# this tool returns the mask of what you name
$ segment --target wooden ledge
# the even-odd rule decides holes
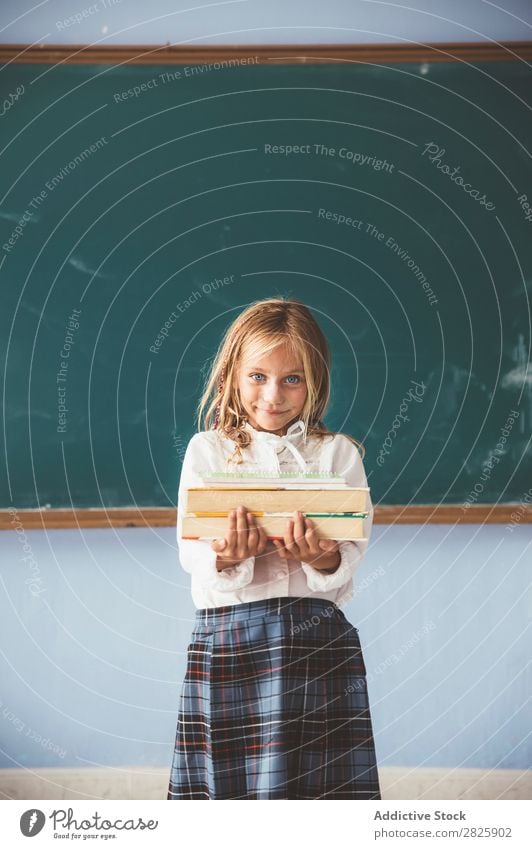
[[[90,509],[0,510],[0,530],[32,530],[72,528],[147,527],[164,527],[175,526],[178,512],[172,508],[132,508]],[[532,506],[523,504],[503,505],[476,504],[466,508],[461,505],[415,505],[377,506],[375,510],[374,523],[379,524],[507,524],[513,527],[532,522]]]
[[[304,64],[346,62],[378,63],[475,62],[532,60],[532,41],[510,41],[501,43],[479,42],[441,42],[426,44],[380,44],[258,45],[219,46],[141,45],[51,44],[47,45],[7,44],[0,45],[0,59],[2,63],[77,64],[169,64],[186,65],[216,63],[233,60],[240,64]]]

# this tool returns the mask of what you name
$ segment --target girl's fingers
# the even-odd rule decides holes
[[[263,553],[268,545],[268,540],[266,532],[263,526],[259,525],[259,553]]]
[[[248,547],[251,553],[255,554],[257,551],[260,539],[260,535],[258,526],[256,525],[255,518],[251,513],[247,513],[247,518],[249,531],[248,536]]]
[[[232,510],[229,514],[229,524],[227,540],[229,549],[235,550],[237,540],[237,536],[236,511]]]
[[[305,536],[310,553],[310,555],[319,556],[319,554],[323,552],[330,553],[337,549],[337,544],[335,541],[326,539],[320,539],[317,534],[315,523],[311,520],[307,518],[307,531]]]
[[[295,542],[294,537],[293,520],[288,520],[286,533],[285,536],[285,546],[286,550],[292,554],[295,559],[299,559],[299,549]]]
[[[318,547],[318,539],[316,529],[314,524],[311,519],[306,519],[307,528],[305,533],[305,537],[307,544],[311,550],[316,550]]]
[[[288,519],[287,523],[285,537],[285,547],[288,548],[293,547],[294,543],[293,521]]]
[[[317,532],[314,523],[309,519],[301,514],[302,534],[300,541],[296,539],[298,543],[300,552],[300,559],[306,559],[319,552]]]
[[[258,524],[252,513],[248,513],[243,505],[229,512],[227,538],[214,540],[211,544],[211,548],[217,552],[224,552],[225,556],[249,556],[263,552],[268,545],[268,538],[265,530],[262,525]],[[317,534],[315,523],[310,519],[304,517],[301,511],[296,511],[295,520],[288,520],[283,542],[279,540],[272,540],[273,545],[281,558],[285,560],[290,557],[297,560],[308,559],[321,553],[331,553],[338,550],[338,543],[333,540],[320,539]]]
[[[236,522],[237,528],[238,542],[240,546],[244,542],[245,536],[247,539],[247,533],[248,527],[247,522],[246,513],[245,509],[241,506],[239,506],[237,512],[237,517]]]
[[[296,516],[294,522],[294,541],[298,546],[302,541],[304,545],[306,527],[305,529],[305,520],[301,511],[296,511]]]

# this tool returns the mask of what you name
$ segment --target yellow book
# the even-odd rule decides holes
[[[315,515],[311,517],[318,536],[326,539],[341,540],[364,540],[364,516]],[[228,524],[228,515],[218,516],[198,516],[187,512],[183,517],[182,535],[183,539],[213,539],[225,537],[227,532]],[[254,516],[256,524],[265,528],[268,539],[284,539],[288,519],[290,514],[277,515],[269,513]]]
[[[186,513],[228,513],[242,503],[250,512],[259,511],[272,513],[277,512],[292,512],[298,510],[302,512],[331,513],[361,513],[367,511],[369,488],[311,489],[304,488],[262,487],[255,488],[243,487],[190,487],[187,492]]]

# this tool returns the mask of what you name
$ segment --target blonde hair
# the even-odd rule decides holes
[[[236,318],[226,331],[212,364],[197,411],[198,430],[217,430],[235,442],[236,448],[230,460],[236,463],[243,463],[241,450],[251,445],[252,435],[245,427],[247,419],[236,385],[238,372],[244,356],[264,355],[283,344],[287,345],[290,352],[302,362],[307,386],[307,396],[300,417],[306,424],[308,435],[315,435],[321,438],[335,435],[321,421],[330,399],[330,352],[326,338],[307,306],[297,299],[272,298],[253,302]],[[366,452],[364,446],[352,437],[345,434],[362,452],[362,458]]]

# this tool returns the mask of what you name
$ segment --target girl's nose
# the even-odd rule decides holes
[[[263,397],[265,401],[274,401],[281,398],[282,394],[281,387],[274,383],[272,383],[264,387],[263,392]]]

